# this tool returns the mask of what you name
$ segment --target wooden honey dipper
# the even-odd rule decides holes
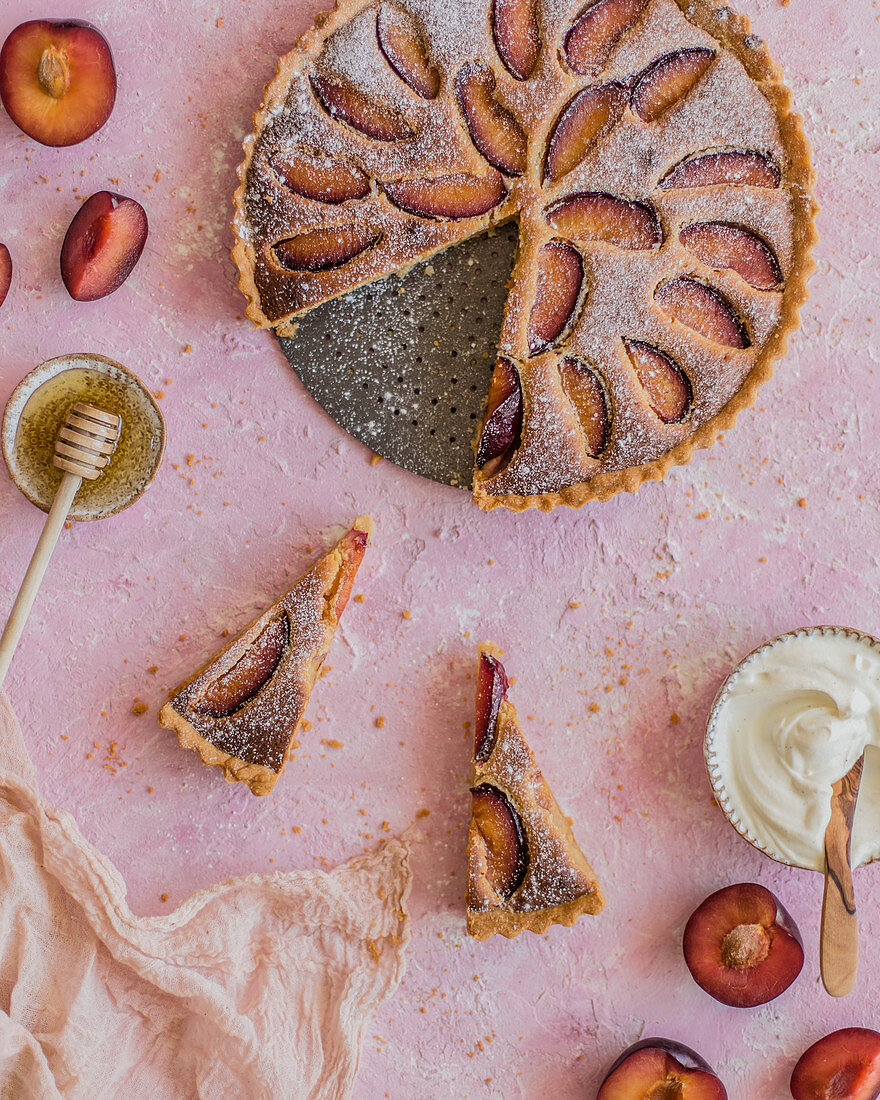
[[[0,683],[1,687],[52,554],[76,495],[84,479],[93,480],[98,478],[106,468],[117,445],[121,431],[121,417],[89,404],[76,402],[68,412],[56,438],[53,463],[63,474],[44,527],[0,640]]]

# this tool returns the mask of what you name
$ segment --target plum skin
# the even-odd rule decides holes
[[[650,63],[637,79],[631,91],[631,107],[645,122],[654,122],[670,107],[677,102],[681,93],[664,105],[662,95],[659,108],[656,103],[652,103],[652,96],[656,94],[658,88],[663,91],[663,83],[670,73],[674,75],[678,71],[691,69],[694,78],[693,83],[700,79],[716,56],[715,51],[707,48],[698,46],[679,49],[663,55]],[[691,90],[689,85],[685,92]]]
[[[86,21],[71,19],[33,19],[20,24],[9,33],[0,51],[0,99],[13,122],[33,140],[50,147],[64,147],[78,144],[92,136],[104,126],[112,113],[117,93],[117,80],[111,47],[99,29]],[[41,35],[47,40],[37,74],[38,91],[50,102],[68,100],[69,119],[60,124],[41,120],[40,111],[31,119],[30,114],[36,108],[27,100],[36,90],[27,86],[27,56],[31,38],[38,40]],[[66,49],[73,51],[75,81],[72,76]],[[100,69],[100,83],[94,71],[96,67]]]
[[[70,296],[78,301],[94,301],[113,293],[126,281],[140,258],[148,236],[148,225],[146,213],[137,201],[105,190],[94,194],[85,201],[71,221],[63,242],[60,257],[61,277]],[[87,276],[91,267],[104,268],[103,278],[92,283]]]
[[[698,153],[685,158],[673,167],[659,183],[660,190],[709,186],[725,182],[731,186],[753,186],[778,188],[781,180],[781,172],[778,165],[770,158],[756,150],[732,149],[711,153]],[[731,172],[732,178],[724,175],[727,170]]]
[[[501,865],[495,864],[491,881],[492,889],[505,900],[511,897],[523,883],[529,866],[529,850],[527,837],[522,820],[504,791],[490,783],[483,783],[471,789],[472,801],[472,821],[494,855],[501,858]],[[489,824],[488,833],[485,827],[488,820]]]
[[[636,1042],[626,1048],[610,1067],[603,1079],[595,1100],[612,1100],[613,1094],[606,1092],[606,1085],[611,1084],[618,1096],[619,1082],[612,1082],[613,1076],[635,1055],[644,1050],[655,1050],[671,1057],[685,1074],[697,1075],[705,1081],[711,1080],[715,1096],[712,1100],[728,1100],[726,1089],[711,1066],[693,1049],[680,1042],[660,1037],[651,1037]],[[640,1097],[633,1100],[649,1100]]]
[[[700,1055],[691,1048],[677,1041],[659,1037],[651,1037],[635,1042],[626,1048],[609,1069],[606,1078],[610,1075],[632,1055],[643,1049],[660,1049],[671,1055],[686,1069],[695,1069],[714,1074],[713,1069]]]
[[[0,243],[0,305],[1,307],[8,294],[11,285],[13,268],[10,252],[5,244]]]
[[[876,1100],[880,1095],[880,1033],[869,1028],[852,1027],[841,1029],[826,1035],[810,1046],[801,1056],[795,1066],[790,1079],[790,1093],[795,1100]],[[850,1051],[855,1057],[848,1062],[835,1059],[835,1053]],[[863,1061],[859,1064],[858,1054],[853,1048],[863,1046]]]
[[[258,695],[274,676],[289,646],[290,634],[290,620],[286,613],[279,618],[267,624],[253,642],[244,649],[233,666],[211,683],[194,708],[200,713],[215,718],[229,717]]]
[[[523,419],[523,399],[520,375],[514,363],[502,355],[497,361],[490,386],[487,411],[476,454],[476,465],[488,476],[493,476],[507,463],[520,444]]]
[[[499,713],[502,702],[505,700],[509,682],[502,664],[493,654],[481,650],[478,674],[477,709],[475,728],[475,737],[474,758],[476,762],[484,762],[491,754],[495,741]]]
[[[753,883],[737,883],[716,891],[700,904],[688,920],[683,935],[683,950],[687,966],[696,983],[714,999],[731,1007],[752,1008],[769,1002],[785,992],[800,974],[804,960],[803,943],[796,923],[777,897],[764,887]],[[739,912],[745,915],[734,923],[724,919],[729,913],[733,920]]]

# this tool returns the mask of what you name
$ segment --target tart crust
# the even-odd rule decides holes
[[[468,843],[467,933],[480,941],[496,933],[512,939],[525,930],[543,934],[553,924],[570,926],[583,914],[597,915],[604,908],[605,900],[593,870],[574,837],[571,819],[563,814],[521,731],[515,709],[505,698],[500,702],[491,751],[485,760],[473,761],[473,786],[487,784],[501,792],[519,818],[529,852],[523,879],[508,898],[499,898],[483,870],[479,831],[472,818]],[[501,651],[489,643],[480,648],[481,661],[484,653],[496,658]]]
[[[173,691],[157,717],[161,725],[175,732],[181,747],[197,751],[205,764],[221,768],[228,782],[244,782],[255,796],[269,794],[282,773],[291,750],[297,747],[297,735],[303,719],[310,693],[330,646],[374,525],[367,515],[356,519],[350,531],[273,605]],[[200,705],[217,682],[236,668],[260,643],[265,631],[283,616],[287,619],[288,639],[272,672],[256,691],[227,714],[213,715]]]
[[[815,219],[818,209],[813,194],[815,175],[801,117],[793,112],[791,92],[782,82],[782,72],[761,40],[752,34],[748,18],[713,0],[671,0],[692,25],[707,33],[738,60],[775,113],[781,147],[785,153],[784,184],[789,199],[791,236],[778,318],[769,336],[761,345],[751,367],[727,401],[692,432],[651,460],[614,469],[584,468],[574,481],[557,489],[520,493],[476,472],[473,498],[483,510],[502,506],[516,512],[532,507],[546,512],[561,504],[577,507],[591,501],[605,501],[622,491],[633,492],[645,481],[661,479],[672,466],[686,464],[696,449],[708,447],[735,423],[740,412],[754,403],[759,386],[772,375],[775,361],[785,354],[792,333],[799,325],[799,309],[807,297],[807,279],[815,268],[810,252],[816,240]],[[292,81],[318,58],[329,37],[376,0],[340,0],[332,10],[316,17],[314,24],[279,61],[276,76],[267,84],[261,105],[253,117],[254,132],[244,141],[245,159],[238,169],[240,184],[235,193],[234,246],[231,253],[239,271],[238,286],[247,299],[247,314],[257,325],[274,327],[279,334],[290,336],[296,331],[296,318],[307,312],[317,301],[269,319],[255,279],[258,257],[246,210],[248,177],[261,133],[285,108]],[[461,241],[519,216],[522,223],[516,265],[529,250],[524,238],[525,214],[518,214],[512,187],[504,201],[483,217],[468,219],[467,232],[448,239],[438,230],[419,251],[394,270],[403,276],[412,266]],[[328,278],[323,301],[387,275],[386,269],[353,278]],[[528,394],[524,395],[526,422],[530,414]]]

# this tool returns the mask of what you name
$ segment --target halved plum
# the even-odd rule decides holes
[[[91,24],[75,21],[34,20],[19,25],[9,34],[0,52],[0,98],[10,117],[27,135],[44,145],[57,147],[77,144],[98,131],[109,119],[115,102],[117,83],[111,50],[104,36]]]
[[[390,142],[412,138],[413,131],[405,119],[394,109],[373,99],[346,82],[321,74],[316,74],[311,79],[312,86],[319,101],[331,117],[347,124],[357,131],[372,139]]]
[[[287,614],[282,614],[269,623],[230,669],[211,684],[193,706],[198,713],[217,718],[227,717],[239,710],[259,693],[272,677],[282,660],[290,641],[290,623]]]
[[[685,926],[683,945],[685,961],[695,981],[717,1001],[735,1007],[755,1007],[775,999],[791,985],[803,968],[804,954],[801,938],[795,922],[775,896],[763,886],[751,883],[741,883],[726,887],[710,895],[695,911]]]
[[[277,151],[269,158],[270,166],[280,183],[295,193],[313,200],[331,204],[339,204],[348,200],[365,198],[370,190],[370,180],[363,171],[340,160],[302,150],[285,152]]]
[[[654,411],[664,423],[677,423],[685,417],[692,400],[692,388],[684,371],[667,355],[655,347],[640,341],[626,341],[625,346],[636,373]]]
[[[727,1100],[727,1093],[723,1084],[705,1060],[684,1044],[663,1038],[648,1038],[632,1045],[615,1061],[600,1087],[596,1100]]]
[[[501,203],[507,192],[502,176],[496,170],[483,177],[461,173],[429,179],[404,180],[382,183],[382,188],[392,203],[407,212],[421,217],[454,220],[459,220],[482,216]]]
[[[525,169],[527,138],[521,126],[512,113],[497,101],[494,94],[496,79],[490,68],[480,63],[474,62],[463,67],[458,73],[455,83],[456,95],[474,145],[493,167],[510,176],[520,176]]]
[[[476,465],[488,476],[492,476],[504,466],[519,446],[523,415],[522,389],[518,370],[511,361],[503,357],[499,357],[493,372],[489,393],[486,417],[476,453]]]
[[[521,820],[505,794],[498,788],[490,784],[482,784],[472,789],[472,825],[482,842],[486,863],[488,880],[497,895],[504,899],[509,898],[522,883],[528,866],[528,848],[526,836]]]
[[[12,263],[11,256],[7,247],[5,244],[0,243],[0,307],[5,300],[10,288],[12,276]]]
[[[333,269],[353,260],[378,243],[382,236],[381,231],[369,226],[342,226],[309,231],[279,242],[273,246],[272,251],[279,264],[287,270],[319,272]]]
[[[585,364],[571,357],[567,357],[561,360],[559,367],[563,388],[577,415],[582,431],[587,452],[593,457],[598,457],[607,445],[610,428],[609,408],[605,388],[595,372]]]
[[[588,87],[577,93],[564,108],[554,128],[549,142],[544,171],[544,180],[552,183],[560,179],[579,164],[592,146],[613,128],[622,116],[627,102],[627,95],[623,85],[614,82]]]
[[[631,99],[633,109],[645,122],[654,122],[689,93],[706,72],[716,56],[715,51],[704,47],[693,47],[668,53],[654,61],[639,77],[632,90]]]
[[[484,762],[491,754],[495,741],[498,714],[502,701],[506,698],[509,682],[501,662],[491,654],[481,650],[477,686],[474,757],[475,762]]]
[[[604,192],[580,192],[562,199],[548,207],[545,212],[548,222],[560,233],[576,241],[603,241],[620,248],[639,250],[657,248],[662,241],[662,228],[656,211],[646,203],[635,200],[626,200]]]
[[[768,244],[756,234],[742,227],[721,222],[701,222],[686,226],[680,232],[680,242],[702,262],[716,269],[729,269],[738,273],[748,284],[757,289],[768,290],[776,289],[783,279],[776,256]]]
[[[728,150],[693,155],[682,161],[668,172],[659,185],[662,190],[686,189],[719,185],[734,186],[751,186],[774,189],[779,187],[781,175],[778,165],[768,157],[754,150]]]
[[[648,0],[596,0],[579,15],[565,36],[563,50],[566,61],[573,71],[582,75],[594,75],[602,69],[623,34],[636,24],[647,5]]]
[[[141,256],[148,234],[147,214],[136,200],[102,190],[94,194],[85,201],[72,219],[63,242],[60,257],[61,276],[68,293],[76,301],[92,301],[105,297],[119,288],[128,278]]]
[[[512,76],[520,80],[528,79],[536,66],[541,46],[536,11],[536,0],[493,0],[492,11],[493,36],[500,58]]]
[[[687,276],[680,276],[660,285],[655,292],[655,300],[669,316],[718,344],[738,349],[748,348],[750,343],[745,326],[726,299],[715,289]]]
[[[790,1091],[794,1100],[876,1100],[880,1095],[880,1032],[857,1026],[836,1031],[822,1038],[807,1049],[798,1061],[791,1076]]]
[[[440,89],[440,74],[430,60],[422,29],[411,14],[391,0],[383,0],[377,15],[377,36],[382,53],[396,74],[423,99],[435,99]]]
[[[527,337],[530,355],[535,355],[549,347],[562,337],[574,321],[580,300],[584,277],[583,261],[579,252],[565,241],[550,241],[542,247],[538,255],[538,268],[535,300],[529,316]]]

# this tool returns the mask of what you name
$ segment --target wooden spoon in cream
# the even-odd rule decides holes
[[[855,982],[858,965],[858,930],[851,865],[851,834],[864,761],[864,752],[849,771],[832,786],[831,817],[825,833],[825,881],[821,927],[820,952],[820,967],[823,984],[830,995],[840,997],[849,993]]]

